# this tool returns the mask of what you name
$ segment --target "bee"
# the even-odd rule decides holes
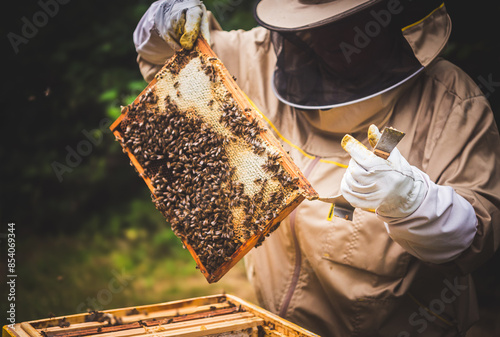
[[[64,328],[69,327],[70,325],[70,321],[69,323],[66,319],[66,317],[65,317],[59,321],[59,327]]]
[[[274,162],[275,161],[279,160],[282,156],[280,153],[276,153],[274,154],[269,154],[268,156],[269,160]]]
[[[141,313],[135,308],[134,308],[130,310],[125,313],[126,316],[137,315]]]

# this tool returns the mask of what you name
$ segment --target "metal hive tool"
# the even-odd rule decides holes
[[[273,231],[288,214],[306,198],[313,199],[318,198],[316,193],[278,141],[267,128],[263,119],[204,40],[200,38],[192,51],[181,50],[170,59],[141,94],[132,103],[122,109],[122,115],[112,124],[111,129],[138,172],[150,188],[155,205],[190,252],[202,273],[210,283],[217,281],[253,247],[261,243],[268,234]]]

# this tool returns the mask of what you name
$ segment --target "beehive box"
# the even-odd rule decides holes
[[[3,327],[2,337],[132,337],[150,336],[157,337],[181,336],[194,337],[199,336],[222,337],[277,337],[288,336],[297,337],[318,336],[261,308],[231,295],[215,295],[172,302],[102,311],[93,311],[89,313],[50,318],[20,323]]]
[[[122,108],[122,115],[112,124],[111,129],[130,158],[131,162],[151,190],[153,202],[196,261],[198,267],[209,282],[216,282],[253,247],[261,243],[304,198],[316,198],[315,192],[277,140],[267,128],[261,115],[237,85],[235,81],[204,40],[199,39],[193,51],[178,51],[156,75],[144,91],[129,105]]]

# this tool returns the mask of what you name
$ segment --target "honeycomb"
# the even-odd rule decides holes
[[[317,197],[316,193],[267,127],[260,114],[238,87],[235,81],[204,40],[200,39],[192,51],[182,50],[176,53],[156,75],[154,79],[132,104],[122,108],[122,114],[110,127],[130,158],[132,164],[150,188],[155,206],[162,213],[174,232],[182,241],[209,282],[215,282],[221,277],[254,246],[258,246],[304,198],[313,199]]]

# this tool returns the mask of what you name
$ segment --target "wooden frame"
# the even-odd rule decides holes
[[[264,230],[253,236],[241,245],[232,255],[230,259],[213,272],[209,273],[207,269],[201,262],[193,247],[183,237],[181,239],[185,247],[189,250],[200,270],[206,278],[209,283],[217,282],[224,275],[247,253],[261,240],[271,231],[305,199],[317,199],[318,195],[296,165],[277,139],[273,135],[270,131],[261,133],[261,137],[277,151],[281,154],[281,163],[284,169],[294,178],[299,178],[296,184],[303,192],[292,199],[286,201],[287,206],[279,215],[266,225]],[[220,71],[220,77],[223,84],[228,90],[236,101],[247,118],[255,118],[259,120],[262,125],[267,125],[261,114],[240,89],[233,78],[212,50],[209,45],[203,38],[199,38],[195,47],[196,50],[204,55],[217,64]],[[155,195],[155,190],[149,177],[144,174],[144,170],[133,154],[126,147],[125,150],[133,164],[148,186],[152,194]],[[126,109],[123,109],[122,115],[112,124],[110,128],[117,139],[123,139],[120,129],[120,124],[126,116]],[[138,104],[141,96],[154,89],[157,83],[156,76],[135,100],[133,104]],[[170,63],[175,62],[175,54],[166,64],[162,70],[169,67]]]

